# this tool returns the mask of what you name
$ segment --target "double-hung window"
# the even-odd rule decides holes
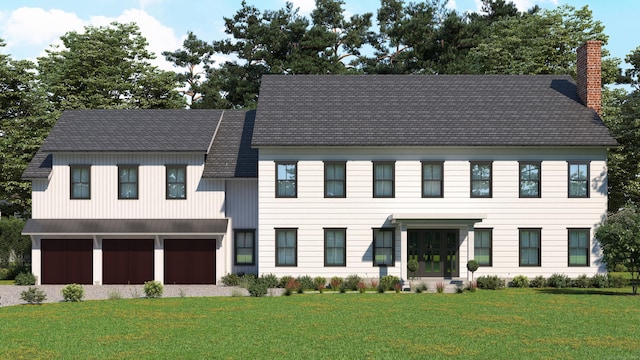
[[[394,266],[394,248],[395,244],[394,235],[394,229],[374,229],[373,254],[373,266]]]
[[[395,162],[373,162],[373,197],[378,198],[394,198],[394,188],[395,166]]]
[[[255,230],[235,230],[234,238],[235,258],[235,265],[255,265],[254,259],[255,249]]]
[[[325,266],[346,266],[346,229],[328,229],[324,229],[325,247]]]
[[[422,197],[427,198],[438,198],[443,197],[443,162],[431,162],[423,161],[422,164]]]
[[[324,162],[324,174],[325,196],[327,198],[342,198],[346,197],[346,162]]]
[[[138,199],[138,166],[134,165],[119,165],[118,168],[118,199]]]
[[[276,229],[276,266],[297,266],[297,229]]]
[[[480,266],[492,266],[492,229],[474,229],[474,258]]]
[[[590,242],[589,238],[590,236],[590,230],[587,228],[583,229],[568,229],[568,266],[589,266]]]
[[[182,165],[166,165],[166,199],[186,199],[186,166]]]
[[[519,162],[519,196],[522,198],[539,198],[541,193],[541,162]]]
[[[519,262],[520,266],[541,266],[541,229],[523,229],[519,229],[519,252],[520,250]]]
[[[70,165],[70,199],[90,199],[91,195],[90,180],[91,167],[88,165]]]
[[[585,198],[589,197],[589,164],[586,162],[568,162],[568,196],[572,198]]]
[[[471,182],[471,192],[470,196],[477,198],[492,198],[492,162],[470,162]]]
[[[276,162],[276,197],[289,198],[293,198],[297,197],[297,162]]]

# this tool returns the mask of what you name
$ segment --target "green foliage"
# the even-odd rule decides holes
[[[591,285],[591,280],[586,274],[582,274],[577,278],[572,281],[572,285],[573,287],[582,288],[589,288]]]
[[[415,276],[415,272],[417,271],[419,266],[418,262],[414,257],[407,262],[407,269],[409,273],[411,273],[412,276]]]
[[[335,276],[331,278],[330,283],[332,289],[337,290],[343,287],[343,285],[344,279],[338,276]]]
[[[293,278],[294,277],[290,276],[286,275],[288,276],[282,276],[279,280],[278,288],[286,288],[289,283]]]
[[[361,277],[355,274],[354,274],[347,276],[345,280],[343,285],[346,289],[350,290],[355,291],[358,289],[358,284],[362,282],[362,281]]]
[[[268,287],[266,281],[262,278],[258,278],[249,285],[248,289],[250,296],[257,297],[262,297],[266,295],[268,291]]]
[[[591,279],[590,286],[596,288],[605,288],[609,287],[609,285],[608,276],[604,274],[595,274]]]
[[[326,286],[326,278],[319,276],[318,276],[313,279],[313,281],[314,289],[319,290],[324,289]]]
[[[6,267],[11,270],[5,275],[11,277],[15,276],[17,270],[24,271],[31,252],[31,240],[29,236],[25,236],[21,234],[23,228],[26,220],[12,217],[10,218],[0,218],[0,267]]]
[[[35,285],[36,280],[34,275],[30,272],[20,272],[15,278],[15,284],[20,286],[29,285]]]
[[[626,278],[621,274],[615,274],[609,273],[608,276],[608,283],[610,287],[619,288],[621,288],[629,285],[629,280]],[[637,285],[636,285],[632,288],[634,288],[634,295],[636,294],[635,290],[636,292]]]
[[[437,293],[443,293],[445,288],[445,283],[441,281],[438,281],[436,284],[436,289]]]
[[[238,286],[239,286],[243,288],[248,289],[257,279],[256,275],[252,274],[242,274],[239,279]]]
[[[486,276],[481,276],[476,280],[478,288],[483,289],[487,289],[494,290],[503,289],[505,286],[505,281],[496,275],[484,275]]]
[[[41,290],[37,288],[33,287],[29,287],[28,290],[21,292],[21,299],[29,304],[33,305],[34,304],[41,304],[45,299],[46,301],[46,294]]]
[[[225,286],[238,286],[239,284],[240,278],[237,274],[229,273],[228,273],[221,278],[221,280]]]
[[[511,282],[511,286],[514,287],[525,288],[530,286],[530,282],[527,276],[522,275],[518,275],[513,278]]]
[[[472,259],[467,262],[467,267],[468,271],[472,272],[472,273],[476,271],[479,267],[479,264],[477,260],[473,259]]]
[[[163,285],[158,281],[148,281],[144,283],[144,285],[143,290],[147,298],[158,298],[162,297],[162,296],[164,289]]]
[[[303,275],[305,276],[301,276],[297,279],[300,284],[300,288],[304,291],[305,290],[311,290],[315,289],[315,286],[313,278],[307,275]]]
[[[416,293],[420,293],[427,292],[428,288],[428,287],[426,283],[421,283],[417,286],[416,287]]]
[[[539,275],[534,278],[534,279],[530,281],[530,286],[534,288],[543,288],[547,286],[547,281],[545,277],[541,275]]]
[[[269,273],[271,274],[264,274],[260,277],[261,281],[263,281],[268,288],[274,288],[278,287],[279,282],[277,277],[275,274]]]
[[[564,274],[554,273],[547,280],[547,286],[552,287],[559,288],[563,288],[570,287],[571,285],[571,280],[568,276]]]
[[[300,291],[302,288],[300,282],[296,279],[292,277],[288,277],[287,284],[286,282],[285,289],[285,294],[286,296],[290,296],[294,291]]]
[[[61,292],[63,296],[64,301],[69,302],[79,302],[83,300],[84,296],[84,286],[77,284],[70,284],[62,288]]]
[[[378,288],[384,291],[391,290],[395,290],[396,284],[400,284],[400,279],[396,276],[390,275],[386,275],[381,278],[380,279],[379,283]]]

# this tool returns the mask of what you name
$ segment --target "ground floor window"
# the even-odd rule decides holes
[[[254,265],[255,263],[254,259],[255,249],[255,230],[235,230],[234,244],[235,254],[235,265]]]
[[[374,266],[394,266],[394,229],[374,229],[373,262]]]
[[[346,266],[346,229],[324,229],[325,251],[325,266]]]
[[[520,257],[519,266],[541,266],[541,229],[519,229],[519,239]]]
[[[297,266],[297,229],[276,229],[276,266]]]
[[[492,229],[474,229],[474,258],[480,266],[492,266]]]
[[[589,266],[589,242],[590,229],[568,229],[568,266]]]

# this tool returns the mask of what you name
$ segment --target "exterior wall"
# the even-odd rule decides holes
[[[598,262],[600,251],[592,239],[591,267],[568,267],[567,228],[590,228],[592,238],[595,228],[605,216],[607,207],[606,150],[593,148],[501,148],[395,148],[343,149],[333,148],[311,149],[271,149],[260,149],[259,168],[260,259],[259,274],[272,273],[277,275],[346,276],[352,274],[368,277],[390,274],[406,278],[406,237],[402,227],[390,223],[391,214],[425,214],[425,219],[430,216],[480,214],[485,218],[474,227],[493,229],[493,267],[481,267],[474,275],[495,274],[503,277],[547,275],[557,272],[573,276],[604,271],[604,266]],[[324,267],[323,228],[347,228],[347,267]],[[388,268],[373,266],[372,228],[396,226],[395,265]],[[297,267],[275,267],[275,228],[298,228]],[[347,161],[347,197],[325,199],[324,194],[323,161]],[[519,229],[527,227],[541,228],[541,267],[519,267]],[[421,161],[444,161],[444,198],[421,198]],[[470,198],[470,161],[493,161],[493,198]],[[395,198],[373,198],[372,161],[395,161]],[[541,161],[541,198],[519,198],[518,161]],[[297,198],[275,198],[275,161],[298,161]],[[590,161],[590,198],[568,198],[568,161]],[[407,225],[430,228],[460,228],[460,277],[467,277],[466,262],[473,254],[473,226],[464,225],[429,224]]]
[[[257,262],[258,226],[258,179],[239,179],[237,180],[227,180],[225,185],[226,193],[226,215],[230,222],[227,233],[225,245],[228,249],[226,250],[228,266],[225,271],[218,274],[246,272],[247,273],[257,274],[258,268]],[[256,251],[254,254],[255,262],[255,266],[243,266],[235,265],[234,256],[234,230],[248,230],[252,229],[256,231],[255,236]]]
[[[49,181],[37,180],[33,182],[33,208],[32,217],[38,219],[94,218],[103,219],[124,218],[135,219],[190,218],[194,219],[211,218],[224,218],[224,180],[201,179],[204,163],[203,155],[193,154],[54,154],[52,174]],[[91,200],[70,200],[70,173],[69,164],[91,165]],[[186,200],[166,200],[166,164],[174,164],[187,165],[187,193]],[[135,200],[118,200],[118,168],[119,164],[139,165],[139,198]]]

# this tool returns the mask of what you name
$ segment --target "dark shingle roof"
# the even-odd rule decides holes
[[[41,147],[41,151],[46,152],[196,152],[206,153],[209,147],[223,110],[183,110],[145,109],[143,110],[66,110],[60,118]]]
[[[527,76],[513,75],[435,75],[431,76],[411,75],[266,75],[262,79],[252,146],[581,146],[614,146],[616,142],[595,112],[582,104],[576,94],[576,86],[570,76],[541,75]]]
[[[232,110],[225,110],[210,151],[207,157],[203,174],[203,178],[257,178],[257,164],[258,156],[257,149],[252,149],[251,146],[255,117],[255,110],[250,111]]]
[[[29,219],[25,225],[22,234],[27,235],[65,235],[74,234],[79,235],[102,234],[120,234],[125,235],[129,234],[146,235],[177,235],[181,234],[198,235],[217,235],[227,233],[228,219]]]
[[[52,167],[52,154],[38,151],[33,158],[24,171],[22,175],[22,179],[26,180],[35,179],[47,179],[51,173]]]

